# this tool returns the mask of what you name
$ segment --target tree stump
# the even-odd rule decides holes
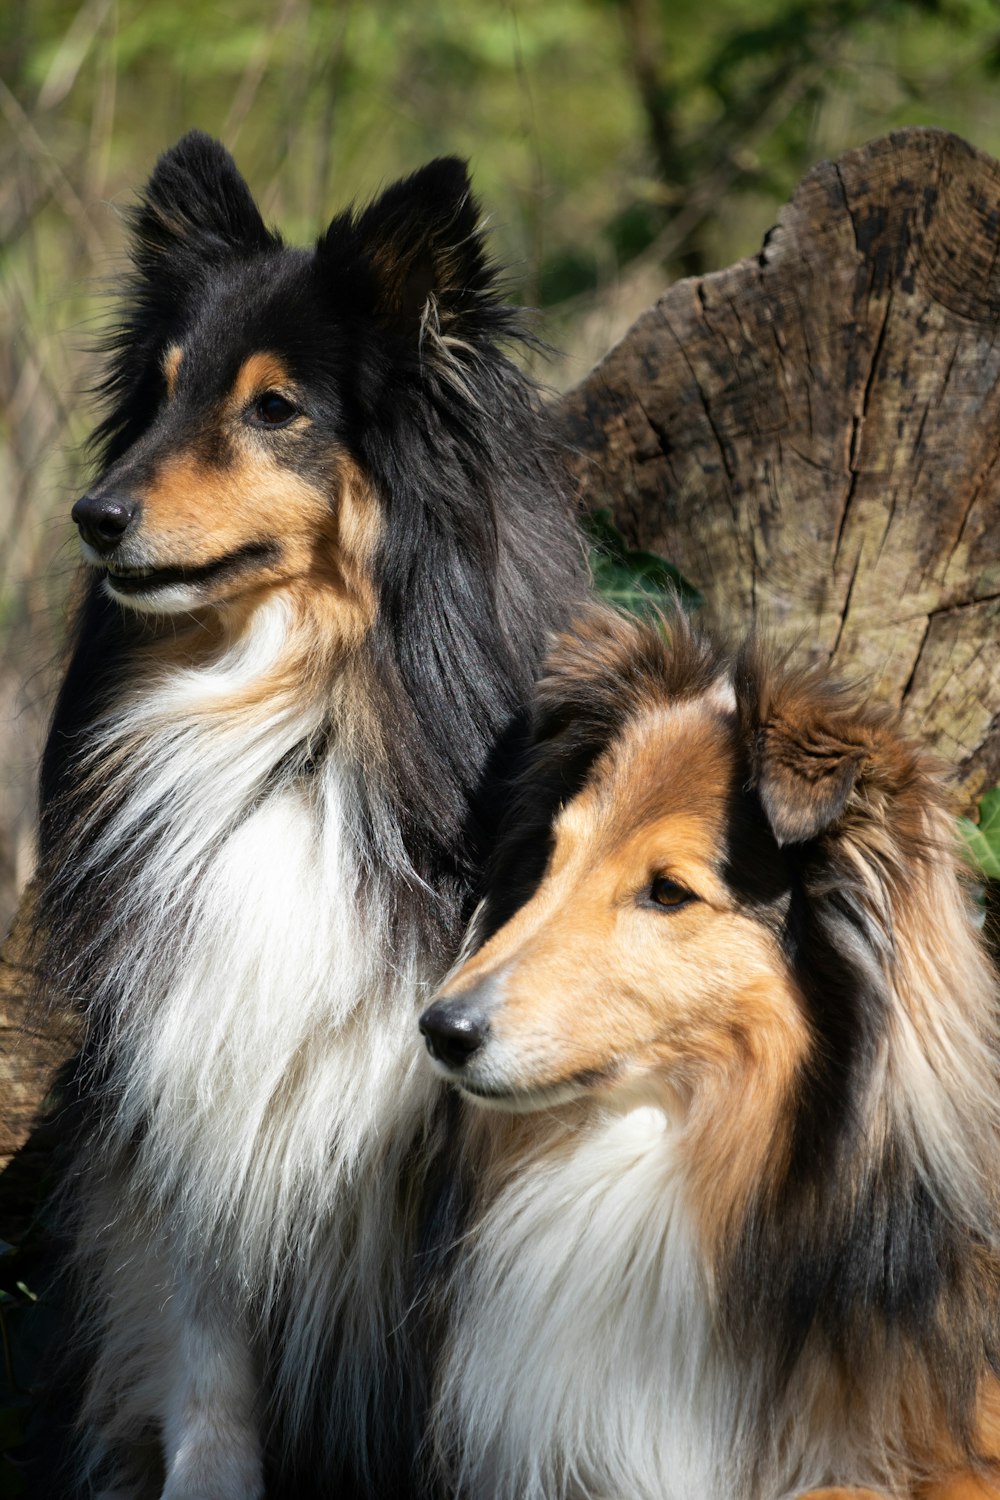
[[[1000,366],[1000,165],[946,132],[907,129],[818,167],[803,181],[758,255],[716,274],[675,284],[560,406],[583,504],[607,506],[627,540],[665,555],[705,594],[712,615],[745,626],[752,618],[847,676],[864,675],[881,698],[901,707],[907,730],[929,742],[958,770],[957,805],[969,805],[1000,776]]]
[[[33,1215],[51,1133],[32,1130],[61,1067],[73,1056],[80,1041],[79,1019],[69,1008],[40,1010],[35,1002],[35,979],[28,953],[33,902],[30,886],[22,899],[12,932],[0,950],[0,1170],[6,1169],[0,1179],[0,1239],[15,1239]]]
[[[902,707],[906,725],[957,767],[956,806],[967,805],[1000,779],[1000,665],[994,643],[1000,615],[1000,165],[943,131],[908,130],[877,141],[809,173],[755,259],[671,287],[584,381],[556,404],[553,414],[572,445],[571,465],[583,507],[608,507],[627,540],[665,555],[705,594],[709,614],[741,627],[754,618],[847,675],[863,673],[883,698]],[[15,951],[0,972],[0,1164],[22,1144],[58,1064],[72,1053],[75,1027],[66,1015],[23,1031],[26,985]],[[4,1224],[4,1188],[0,1182],[0,1235]]]

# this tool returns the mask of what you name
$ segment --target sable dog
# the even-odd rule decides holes
[[[536,697],[534,735],[493,869],[475,955],[462,964],[420,1022],[438,1071],[485,1111],[469,1112],[468,1168],[479,1180],[478,1222],[455,1276],[455,1305],[438,1390],[437,1443],[463,1497],[512,1499],[772,1500],[821,1485],[864,1486],[939,1499],[999,1494],[1000,1145],[997,984],[971,916],[941,783],[923,755],[900,737],[892,717],[814,673],[785,666],[751,643],[732,658],[673,617],[667,631],[597,612],[558,643]]]
[[[500,350],[519,325],[500,298],[462,162],[443,158],[389,189],[368,208],[336,217],[313,251],[287,248],[265,225],[230,157],[215,141],[194,132],[161,158],[132,220],[134,269],[106,370],[98,478],[73,508],[90,577],[42,768],[40,963],[49,984],[77,998],[89,1021],[81,1084],[84,1124],[71,1183],[87,1352],[84,1479],[114,1496],[251,1500],[284,1492],[400,1496],[420,1487],[415,1456],[422,1420],[419,1234],[448,1236],[448,1206],[427,1183],[442,1137],[441,1090],[412,1055],[412,1021],[452,960],[480,870],[486,768],[527,693],[549,630],[583,588],[578,542],[530,385]]]

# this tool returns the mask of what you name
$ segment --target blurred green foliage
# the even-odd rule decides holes
[[[590,564],[594,585],[603,598],[616,607],[640,615],[655,615],[668,610],[676,600],[687,609],[695,609],[703,602],[700,592],[684,578],[678,569],[657,554],[647,550],[631,548],[614,524],[610,510],[597,510],[587,517],[585,523],[590,542]]]
[[[964,817],[959,820],[959,827],[971,861],[975,869],[984,879],[994,882],[1000,882],[1000,788],[995,788],[986,794],[979,803],[977,822]]]
[[[1000,15],[993,0],[625,0],[428,0],[418,8],[392,0],[279,0],[273,8],[238,0],[212,7],[184,0],[35,0],[0,11],[0,62],[8,96],[4,113],[18,143],[17,109],[39,137],[19,144],[45,177],[38,146],[79,191],[88,217],[100,218],[92,193],[119,198],[143,178],[158,150],[196,123],[233,146],[270,212],[295,236],[310,237],[333,207],[447,149],[471,156],[482,195],[495,214],[499,244],[521,281],[551,302],[593,288],[647,247],[711,185],[712,193],[666,261],[719,264],[753,250],[779,204],[811,162],[900,123],[927,121],[958,129],[989,150],[1000,146],[1000,109],[994,88],[1000,53]]]

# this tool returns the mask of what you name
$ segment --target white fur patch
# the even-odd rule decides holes
[[[421,1065],[414,1022],[439,975],[427,975],[416,938],[390,934],[385,873],[364,867],[360,773],[333,749],[310,777],[280,780],[281,759],[321,730],[325,705],[301,692],[260,693],[234,708],[232,699],[282,667],[293,640],[290,616],[280,601],[261,609],[240,641],[205,668],[159,669],[110,714],[88,759],[92,767],[119,762],[116,785],[124,795],[111,820],[79,854],[99,866],[123,848],[135,862],[126,892],[128,933],[97,1002],[109,1025],[118,1104],[106,1127],[128,1164],[123,1179],[94,1195],[79,1235],[83,1248],[106,1247],[100,1280],[106,1299],[88,1408],[110,1446],[153,1425],[169,1441],[169,1495],[250,1496],[256,1464],[247,1344],[238,1329],[251,1305],[265,1319],[290,1271],[297,1290],[275,1358],[281,1400],[292,1420],[308,1411],[316,1374],[336,1326],[340,1390],[330,1393],[331,1425],[364,1442],[360,1412],[384,1359],[397,1240],[392,1186],[440,1088]],[[165,1313],[193,1280],[203,1298],[194,1321]],[[152,1239],[160,1265],[148,1270]]]
[[[869,1427],[846,1428],[819,1361],[807,1360],[772,1420],[773,1443],[761,1445],[758,1387],[752,1355],[742,1366],[720,1333],[713,1283],[686,1200],[678,1123],[656,1105],[622,1102],[620,1113],[608,1106],[574,1126],[572,1113],[540,1123],[537,1149],[492,1200],[470,1237],[458,1274],[433,1423],[436,1449],[463,1500],[777,1500],[834,1483],[891,1488],[892,1465],[884,1444],[898,1413],[876,1412]]]
[[[186,614],[204,604],[205,589],[202,585],[180,581],[172,583],[152,586],[143,591],[117,590],[113,578],[109,575],[103,582],[104,591],[111,600],[136,612],[157,617],[172,614]]]
[[[479,1226],[463,1274],[436,1419],[441,1451],[464,1455],[456,1479],[458,1492],[475,1500],[536,1500],[585,1495],[590,1500],[677,1500],[725,1494],[717,1462],[734,1445],[728,1385],[712,1346],[708,1295],[681,1189],[673,1129],[660,1108],[641,1106],[620,1114],[604,1113],[575,1137],[569,1127],[547,1131],[549,1145],[492,1203]]]

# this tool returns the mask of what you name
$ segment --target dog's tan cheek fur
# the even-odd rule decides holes
[[[694,905],[669,913],[636,906],[619,909],[572,898],[518,954],[494,956],[494,966],[506,968],[503,1001],[492,1022],[495,1034],[513,1054],[529,1044],[535,1070],[545,1067],[555,1077],[627,1063],[632,1071],[673,1069],[681,1065],[686,1080],[701,1072],[742,1066],[750,1037],[784,1024],[795,1031],[799,1015],[786,991],[768,936],[741,916]]]
[[[326,610],[329,628],[345,643],[357,646],[374,623],[378,609],[378,595],[375,580],[375,565],[383,528],[383,513],[376,497],[357,466],[343,458],[339,462],[339,497],[335,506],[325,505],[322,518],[307,540],[301,566],[297,568],[291,592],[304,609],[311,605],[313,611]],[[299,559],[292,555],[288,562],[295,567]]]
[[[281,520],[274,505],[257,514],[240,491],[238,477],[201,469],[192,459],[176,460],[162,475],[150,509],[163,499],[177,528],[166,543],[161,532],[154,543],[163,565],[196,565],[197,559],[181,549],[188,538],[213,560],[246,542],[276,540],[279,554],[221,579],[204,603],[216,606],[186,628],[152,633],[136,655],[137,677],[146,680],[150,671],[197,666],[225,653],[243,636],[255,612],[278,590],[291,605],[289,648],[276,665],[230,700],[218,700],[219,711],[250,714],[264,712],[276,693],[300,699],[314,691],[330,696],[331,662],[337,661],[333,692],[339,703],[337,717],[344,743],[366,764],[381,760],[384,750],[364,655],[357,650],[373,626],[378,613],[377,556],[383,521],[380,503],[356,466],[343,455],[331,454],[331,496],[284,472],[278,476],[284,488]],[[219,516],[220,526],[205,523],[205,516]]]
[[[737,910],[715,871],[727,793],[734,774],[728,746],[719,747],[717,714],[704,723],[694,703],[678,713],[638,722],[595,769],[591,784],[556,820],[550,869],[534,897],[455,978],[449,992],[457,995],[489,976],[503,975],[502,991],[490,1025],[520,1089],[549,1087],[588,1072],[615,1081],[646,1077],[689,1112],[691,1124],[705,1139],[700,1148],[730,1200],[761,1167],[762,1132],[749,1116],[756,1109],[767,1130],[778,1125],[808,1041],[801,1010],[776,943],[766,928]],[[713,1242],[722,1232],[720,1197],[707,1172],[696,1212]],[[674,909],[658,907],[651,899],[649,881],[664,872],[696,897]],[[637,805],[632,789],[636,782],[657,792],[646,805]],[[746,1093],[746,1109],[733,1110],[732,1099]]]
[[[203,464],[191,453],[167,460],[151,486],[143,494],[140,539],[158,565],[196,568],[252,544],[273,546],[277,554],[242,571],[222,587],[228,592],[246,593],[256,583],[294,582],[307,594],[320,587],[335,596],[339,609],[350,612],[352,637],[370,626],[377,608],[372,566],[382,528],[381,508],[356,466],[342,456],[331,455],[331,490],[329,494],[243,442],[225,469]]]
[[[382,528],[382,513],[373,492],[352,460],[331,446],[327,468],[329,485],[304,477],[294,468],[294,452],[283,462],[284,447],[271,451],[270,442],[278,435],[247,426],[246,409],[269,389],[294,397],[294,383],[286,366],[276,355],[259,351],[245,360],[213,419],[229,455],[225,463],[206,463],[194,449],[168,457],[139,496],[142,508],[137,541],[147,552],[150,566],[199,568],[253,544],[271,549],[268,556],[219,581],[213,600],[238,597],[252,606],[254,591],[278,583],[291,583],[301,605],[314,611],[322,599],[325,627],[334,626],[340,639],[356,642],[373,623],[378,602],[372,572]],[[169,399],[175,392],[185,354],[177,345],[168,348],[162,366]]]
[[[323,527],[330,501],[319,490],[269,458],[265,453],[255,453],[247,442],[234,443],[232,457],[223,467],[204,463],[192,452],[165,459],[151,484],[141,492],[140,540],[166,565],[199,567],[250,543],[274,543],[294,551]]]
[[[688,1166],[690,1201],[707,1259],[719,1262],[743,1221],[748,1202],[764,1183],[780,1181],[790,1145],[796,1085],[809,1049],[809,1033],[799,998],[789,979],[779,970],[769,973],[761,971],[738,991],[730,1016],[720,1015],[715,1026],[700,1039],[703,1051],[691,1093],[682,1147]]]

